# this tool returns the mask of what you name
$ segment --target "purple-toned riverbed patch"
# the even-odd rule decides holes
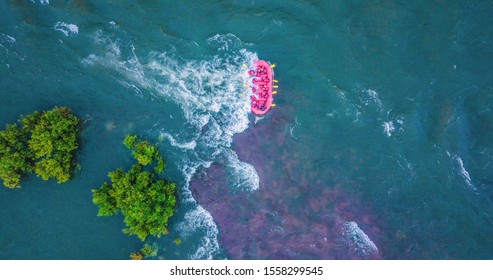
[[[260,189],[253,192],[235,192],[229,187],[224,167],[216,163],[191,181],[191,189],[198,202],[211,213],[220,230],[220,240],[230,259],[380,259],[377,235],[380,231],[370,211],[356,196],[345,190],[341,184],[325,183],[324,177],[316,172],[311,172],[308,165],[299,159],[302,155],[281,147],[289,147],[289,141],[279,128],[272,127],[283,122],[278,119],[267,123],[258,124],[235,138],[235,149],[240,160],[252,164],[258,172],[260,179]],[[337,176],[329,169],[326,174]],[[280,145],[274,148],[273,143]]]

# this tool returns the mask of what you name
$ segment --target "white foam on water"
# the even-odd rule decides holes
[[[43,5],[49,5],[49,0],[39,0],[39,3]],[[34,0],[29,0],[33,3],[36,3],[36,1]]]
[[[184,187],[180,188],[182,203],[193,210],[185,214],[186,219],[178,225],[189,234],[197,231],[204,232],[200,246],[191,258],[205,259],[214,258],[219,254],[218,230],[210,214],[197,203],[189,189],[190,181],[197,170],[208,168],[214,162],[225,163],[232,190],[253,191],[259,189],[259,177],[253,166],[240,161],[232,148],[233,136],[248,128],[250,111],[249,96],[244,94],[245,90],[243,86],[249,79],[243,64],[252,65],[257,58],[256,54],[249,52],[242,48],[243,43],[233,34],[215,35],[207,40],[207,44],[217,48],[218,54],[199,60],[187,60],[165,52],[150,52],[143,63],[136,54],[133,44],[126,44],[123,50],[121,40],[110,34],[106,34],[99,30],[94,34],[94,45],[104,53],[92,54],[83,59],[82,63],[90,67],[102,67],[118,73],[119,82],[145,89],[145,93],[157,98],[172,102],[180,107],[188,127],[186,133],[175,135],[158,129],[161,138],[169,141],[172,146],[184,151],[176,153],[179,158],[175,163],[184,176]]]
[[[265,118],[265,116],[256,116],[255,114],[254,119],[254,124],[258,124],[257,123]]]
[[[473,185],[472,180],[468,171],[465,169],[463,161],[458,155],[454,155],[452,156],[447,150],[447,155],[448,155],[454,159],[457,165],[458,169],[459,176],[461,176],[464,180],[467,186],[471,189],[475,191],[476,191],[476,187]]]
[[[247,163],[240,161],[237,156],[235,152],[228,150],[227,153],[227,172],[229,175],[230,181],[234,187],[234,190],[238,191],[253,191],[259,189],[259,176],[257,172],[253,166]]]
[[[297,116],[294,121],[294,123],[289,124],[287,128],[290,137],[296,140],[298,139],[295,135],[294,131],[296,127],[300,126],[300,122],[299,124],[298,119]]]
[[[119,28],[118,24],[114,21],[110,21],[109,24],[110,28],[116,29]]]
[[[360,256],[365,257],[378,253],[379,250],[375,244],[368,236],[358,225],[355,221],[346,222],[343,226],[342,234],[346,239],[346,241],[351,250]]]
[[[252,44],[245,43],[240,40],[237,36],[231,33],[227,33],[229,34],[217,34],[207,39],[207,43],[213,46],[217,46],[218,47],[218,51],[229,51],[230,48],[235,49],[235,50],[240,48],[246,45],[250,45]]]
[[[0,34],[0,38],[2,42],[5,42],[11,45],[13,45],[16,41],[17,40],[13,37],[7,34],[1,33]]]
[[[329,112],[327,113],[326,114],[327,117],[332,118],[339,118],[340,116],[340,115],[336,110],[332,109],[330,113]]]
[[[227,64],[228,62],[216,57],[209,61],[188,61],[183,65],[165,54],[154,53],[147,67],[161,79],[165,79],[166,83],[157,84],[158,91],[161,95],[171,99],[181,107],[188,121],[200,129],[215,122],[219,125],[224,136],[229,137],[246,129],[249,122],[248,117],[249,109],[247,97],[243,98],[239,97],[244,89],[238,85],[243,86],[244,78],[241,74],[242,66]],[[230,143],[232,139],[225,138],[226,143]]]
[[[460,169],[460,173],[464,178],[465,179],[467,184],[470,185],[472,185],[470,176],[468,172],[464,167],[464,166],[463,162],[461,158],[457,156],[455,156],[455,158],[459,164]]]
[[[172,146],[173,146],[177,147],[181,149],[191,149],[193,150],[196,146],[196,141],[194,140],[184,143],[180,143],[175,140],[173,136],[172,137],[169,133],[163,132],[161,132],[161,136],[164,138],[169,140]]]
[[[375,90],[369,89],[365,89],[367,90],[363,90],[363,94],[364,93],[361,97],[361,99],[362,103],[366,106],[368,106],[373,103],[377,105],[380,109],[382,107],[382,103],[377,92]]]
[[[392,121],[387,121],[389,122],[384,122],[384,124],[382,125],[384,129],[384,132],[388,135],[386,136],[390,137],[392,133],[395,129],[394,124]]]
[[[340,112],[333,110],[329,113],[326,114],[326,116],[331,117],[338,116],[336,117],[344,116],[354,118],[353,123],[358,123],[362,114],[367,106],[371,103],[371,95],[365,90],[356,90],[356,99],[354,102],[351,92],[347,92],[343,89],[332,83],[332,81],[328,78],[328,85],[334,89],[341,103],[341,108]],[[378,97],[378,93],[376,96]]]
[[[328,81],[330,86],[336,90],[336,92],[345,108],[345,115],[351,117],[355,117],[352,123],[360,123],[360,117],[365,116],[367,112],[372,111],[370,112],[382,113],[383,105],[379,97],[379,95],[375,90],[371,89],[359,88],[355,89],[350,92],[346,92],[342,89],[335,85],[333,85],[329,79]],[[390,123],[388,123],[388,128],[390,128]],[[367,117],[362,118],[366,119]]]
[[[201,243],[199,247],[194,254],[191,255],[190,258],[196,260],[209,260],[215,258],[215,252],[219,251],[220,249],[219,243],[217,238],[219,231],[210,213],[203,208],[203,207],[199,205],[194,209],[186,213],[183,221],[177,226],[179,231],[184,233],[191,232],[196,232],[201,231],[205,233],[205,236],[201,239]]]
[[[11,48],[16,41],[16,39],[15,38],[9,35],[2,33],[0,33],[0,47],[4,49],[8,54],[10,46]],[[5,46],[1,43],[3,43],[7,46]]]
[[[61,32],[66,36],[77,34],[78,34],[79,29],[77,25],[63,22],[58,22],[54,25],[54,29]]]
[[[404,118],[403,116],[399,116],[391,120],[387,121],[383,123],[382,127],[384,128],[384,132],[388,137],[392,136],[395,132],[403,132],[404,130]],[[391,111],[391,110],[387,112],[387,118],[389,114],[390,116]]]
[[[123,80],[119,81],[121,85],[122,85],[132,91],[138,96],[140,97],[144,97],[144,95],[140,88],[134,84],[133,83],[129,83]]]
[[[202,233],[202,236],[198,245],[194,252],[188,256],[191,259],[197,260],[210,259],[217,259],[220,252],[219,237],[218,239],[219,232],[218,228],[213,219],[212,215],[200,205],[197,204],[188,186],[191,179],[195,173],[199,166],[208,167],[213,163],[211,162],[205,162],[199,163],[193,162],[188,162],[183,165],[183,174],[185,174],[185,179],[187,183],[187,188],[180,188],[180,196],[182,199],[182,203],[192,204],[193,208],[185,214],[184,219],[176,225],[176,231],[180,233],[181,239],[185,239],[194,234]]]

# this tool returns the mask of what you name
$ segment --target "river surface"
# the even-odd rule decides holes
[[[132,158],[121,142],[128,133],[157,143],[168,164],[165,176],[179,185],[177,210],[170,223],[170,235],[147,240],[159,248],[157,259],[491,259],[493,255],[493,7],[493,1],[346,1],[302,0],[194,1],[4,0],[0,4],[0,126],[16,121],[23,114],[68,105],[82,120],[81,147],[77,158],[81,166],[73,179],[62,185],[31,176],[23,180],[21,189],[0,188],[0,259],[128,259],[129,253],[140,249],[143,243],[136,237],[122,234],[123,216],[97,217],[97,208],[92,202],[91,189],[99,188],[112,169],[131,166]],[[278,65],[274,70],[279,86],[272,110],[264,118],[255,117],[249,110],[248,68],[259,58]],[[183,242],[177,245],[172,242],[178,237]]]

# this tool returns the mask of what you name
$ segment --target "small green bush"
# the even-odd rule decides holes
[[[145,258],[152,257],[156,257],[158,252],[158,248],[156,244],[150,245],[146,243],[143,246],[138,252],[132,252],[130,255],[130,259],[133,260],[142,260]]]
[[[125,146],[131,150],[137,162],[126,172],[121,168],[116,169],[108,174],[111,183],[105,182],[100,189],[93,189],[93,201],[99,208],[98,216],[109,216],[114,215],[120,212],[124,215],[124,221],[128,227],[123,230],[126,234],[136,235],[143,241],[150,235],[159,237],[163,234],[169,233],[167,228],[169,218],[173,215],[176,203],[175,190],[176,187],[174,183],[170,183],[165,180],[158,177],[158,173],[163,172],[165,167],[164,160],[159,156],[159,152],[157,148],[146,141],[137,142],[137,136],[127,136],[124,142]],[[149,167],[154,164],[157,165],[153,168]]]
[[[13,188],[20,187],[20,179],[29,172],[34,172],[40,177],[45,180],[55,177],[60,184],[70,179],[75,163],[75,151],[78,149],[77,138],[79,119],[71,113],[69,109],[65,107],[55,107],[54,109],[44,112],[34,112],[20,119],[21,127],[16,124],[8,124],[6,130],[0,131],[0,177],[6,187]]]

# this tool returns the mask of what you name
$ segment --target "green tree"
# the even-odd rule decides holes
[[[52,178],[56,178],[60,184],[70,179],[74,164],[75,151],[78,147],[77,140],[78,127],[79,119],[71,113],[69,109],[65,107],[56,107],[53,109],[42,113],[34,112],[24,117],[20,121],[22,128],[15,124],[8,124],[6,130],[0,132],[0,179],[4,180],[4,185],[11,188],[20,187],[20,179],[28,172],[34,172],[45,180]]]
[[[119,212],[124,215],[124,221],[128,227],[123,230],[126,234],[137,235],[141,240],[145,240],[149,235],[160,236],[169,232],[167,228],[169,218],[173,215],[176,203],[175,191],[176,185],[158,177],[157,171],[164,172],[164,160],[159,156],[159,152],[157,148],[146,141],[137,142],[137,136],[127,136],[124,142],[125,146],[131,150],[137,162],[126,172],[121,168],[116,169],[108,174],[111,183],[105,182],[100,189],[93,190],[93,201],[99,208],[98,216],[108,216],[113,215]],[[149,166],[156,165],[153,169]]]
[[[143,248],[141,250],[142,254],[146,257],[156,257],[158,252],[158,248],[156,244],[151,245],[147,244],[144,244]]]
[[[25,131],[21,129],[15,124],[8,124],[6,130],[0,132],[0,179],[3,179],[5,187],[13,188],[20,187],[20,178],[27,172],[32,171],[33,167],[33,157],[26,144],[28,135]]]
[[[150,245],[146,243],[143,246],[140,250],[141,251],[133,252],[130,255],[130,259],[133,260],[141,260],[145,258],[152,257],[156,257],[158,252],[158,248],[156,244]]]
[[[34,154],[37,161],[35,167],[36,174],[46,180],[52,178],[56,178],[59,184],[65,182],[70,178],[73,165],[74,152],[78,147],[76,136],[77,126],[79,122],[78,118],[70,113],[69,109],[63,107],[54,109],[38,116],[37,120],[32,123],[32,135],[28,142],[29,147]]]

